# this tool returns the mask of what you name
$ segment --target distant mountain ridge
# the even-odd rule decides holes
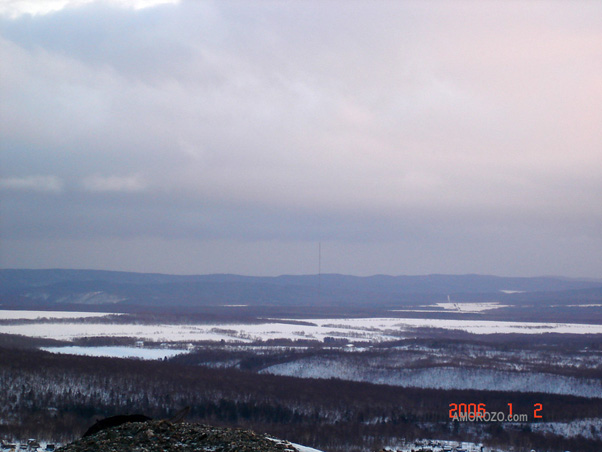
[[[0,269],[0,304],[13,306],[17,304],[106,305],[172,306],[202,306],[235,304],[256,305],[294,305],[383,303],[394,304],[437,299],[443,301],[448,294],[461,294],[468,300],[480,294],[500,294],[504,291],[520,294],[525,293],[557,293],[556,297],[565,298],[560,293],[578,291],[593,291],[595,299],[602,290],[602,282],[558,277],[502,277],[486,275],[449,275],[397,276],[377,275],[365,277],[335,274],[309,275],[285,275],[273,277],[262,277],[225,274],[193,275],[176,275],[95,270],[50,269],[46,270]]]

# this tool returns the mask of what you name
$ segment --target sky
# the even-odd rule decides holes
[[[338,273],[358,275],[389,274],[473,273],[506,276],[556,275],[602,279],[602,1],[430,1],[308,0],[299,1],[73,0],[0,0],[0,267],[102,269],[183,274],[228,273],[259,275]]]

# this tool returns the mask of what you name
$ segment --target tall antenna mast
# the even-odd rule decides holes
[[[321,296],[321,240],[318,245],[318,295]]]

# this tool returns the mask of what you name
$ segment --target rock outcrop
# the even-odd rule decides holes
[[[159,421],[133,422],[107,429],[81,439],[57,449],[57,452],[88,452],[92,451],[105,452],[210,452],[300,452],[298,448],[289,443],[247,430],[224,428],[199,424],[181,423],[175,424],[164,420]]]

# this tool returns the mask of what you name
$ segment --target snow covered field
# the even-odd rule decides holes
[[[164,359],[188,352],[188,350],[174,349],[167,349],[145,348],[121,346],[81,347],[83,346],[69,346],[65,347],[41,347],[41,349],[49,352],[56,353],[91,356],[126,358],[134,358],[150,360]]]
[[[500,391],[521,392],[538,392],[602,398],[602,381],[595,379],[581,379],[560,375],[526,372],[513,372],[485,369],[454,367],[431,367],[419,369],[404,369],[395,367],[375,366],[368,360],[358,362],[351,358],[330,359],[321,357],[311,357],[271,366],[261,371],[263,373],[304,378],[339,378],[352,381],[360,381],[397,386],[444,389],[458,389],[489,390],[493,387]]]
[[[81,312],[59,311],[38,311],[16,310],[0,310],[0,320],[33,320],[46,318],[47,319],[59,319],[101,317],[111,315],[115,315],[117,314],[105,313]]]
[[[58,323],[46,322],[10,325],[0,325],[0,333],[64,340],[87,337],[131,337],[143,340],[163,342],[186,342],[205,341],[248,342],[272,339],[311,339],[321,341],[326,337],[332,337],[355,341],[379,342],[397,339],[411,335],[415,328],[438,328],[463,331],[476,334],[506,334],[510,333],[529,334],[551,333],[572,334],[602,334],[602,325],[555,323],[541,323],[435,319],[364,318],[346,319],[331,319],[301,319],[306,324],[288,323],[293,321],[274,319],[257,324],[234,323],[210,324],[127,324],[62,322]],[[58,318],[65,318],[77,314],[80,318],[82,313],[57,313]],[[40,313],[32,311],[29,318],[40,318]],[[14,311],[5,311],[7,316],[14,315]],[[21,311],[23,316],[27,315],[27,311]],[[106,315],[94,313],[90,316]]]
[[[390,312],[445,312],[470,313],[482,313],[496,309],[507,307],[507,305],[502,305],[496,302],[470,303],[439,302],[434,305],[426,305],[422,307],[425,309],[396,309]]]
[[[379,331],[385,335],[389,332],[396,331],[406,331],[416,328],[439,328],[451,330],[459,330],[476,334],[506,334],[510,333],[527,334],[553,333],[572,334],[602,334],[602,325],[557,323],[513,322],[474,320],[424,319],[374,318],[359,318],[355,319],[336,319],[306,320],[317,324],[323,328],[335,328],[343,330],[354,330],[360,332],[368,332]]]

